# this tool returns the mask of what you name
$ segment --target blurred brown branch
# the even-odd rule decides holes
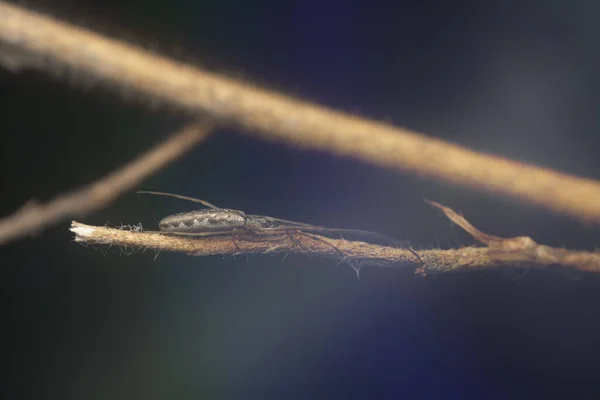
[[[69,217],[80,216],[107,205],[124,192],[129,190],[146,178],[178,158],[183,154],[190,150],[207,136],[211,129],[211,123],[192,123],[174,134],[165,141],[130,163],[100,180],[72,192],[60,196],[46,204],[28,203],[13,214],[0,220],[0,245],[39,230]]]
[[[600,184],[596,181],[512,161],[500,157],[482,154],[414,132],[382,123],[360,118],[259,88],[173,61],[125,43],[117,41],[10,4],[0,2],[0,41],[12,49],[4,64],[18,70],[23,64],[50,71],[60,68],[87,74],[92,78],[127,91],[140,93],[153,101],[173,104],[194,114],[201,112],[215,116],[219,121],[235,124],[268,139],[282,141],[301,147],[324,150],[340,155],[350,156],[383,167],[392,168],[517,198],[590,222],[600,223]]]
[[[523,267],[532,268],[540,268],[555,266],[587,272],[600,273],[600,253],[594,253],[552,248],[535,243],[531,238],[523,237],[504,239],[483,233],[449,208],[433,202],[429,203],[442,210],[449,218],[487,246],[482,248],[470,247],[447,250],[434,249],[418,251],[418,258],[412,250],[330,238],[301,232],[254,237],[251,241],[243,237],[234,241],[231,236],[218,236],[198,238],[171,236],[157,232],[148,232],[92,226],[72,221],[71,230],[75,235],[75,241],[81,243],[178,252],[199,256],[223,254],[233,255],[259,253],[257,254],[292,253],[338,258],[357,267],[370,264],[389,267],[412,266],[418,274],[424,275],[435,273]]]

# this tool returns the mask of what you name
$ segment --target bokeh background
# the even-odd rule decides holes
[[[151,398],[541,398],[599,398],[598,366],[600,359],[600,282],[597,277],[558,271],[473,273],[419,278],[406,269],[362,269],[360,281],[347,265],[336,266],[333,260],[295,256],[204,257],[149,252],[124,255],[118,249],[86,248],[74,243],[67,223],[0,248],[4,372],[1,387],[5,398],[118,399]],[[394,123],[479,150],[599,180],[600,32],[600,3],[588,1],[406,1],[392,2],[262,1],[35,1],[28,6],[186,62],[349,112]],[[415,248],[448,248],[475,244],[468,236],[423,202],[425,197],[455,208],[482,230],[505,237],[526,235],[543,244],[593,251],[600,241],[600,229],[513,200],[377,168],[352,160],[261,141],[240,132],[221,130],[194,151],[138,188],[197,196],[221,206],[327,226],[371,230],[411,242]],[[1,69],[2,141],[0,148],[1,215],[8,215],[32,197],[42,201],[98,178],[120,166],[183,125],[189,118],[173,108],[161,106],[154,110],[144,97],[103,87],[85,88],[85,78],[66,70],[67,80],[29,71],[16,75]],[[156,218],[195,207],[178,200],[142,197],[130,192],[109,207],[84,218],[82,223],[142,224],[147,229],[156,229]]]

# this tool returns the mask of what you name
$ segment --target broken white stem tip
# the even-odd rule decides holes
[[[72,226],[69,230],[75,234],[75,241],[83,241],[87,238],[90,238],[93,234],[96,229],[92,227],[86,226]]]

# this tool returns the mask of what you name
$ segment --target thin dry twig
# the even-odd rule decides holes
[[[418,259],[412,250],[330,238],[299,232],[285,235],[259,236],[251,240],[241,239],[233,241],[231,237],[225,236],[194,238],[168,235],[155,232],[144,232],[86,225],[75,221],[72,222],[71,230],[75,235],[75,241],[80,243],[160,250],[186,253],[190,255],[203,256],[207,255],[268,254],[285,252],[332,257],[352,262],[391,267],[404,266],[413,266],[417,274],[424,275],[435,273],[511,268],[542,268],[554,266],[588,272],[600,273],[600,254],[587,252],[552,248],[535,243],[530,237],[520,237],[505,239],[489,235],[480,231],[451,209],[434,202],[429,203],[440,209],[454,222],[487,246],[480,248],[474,247],[446,250],[435,249],[418,251]]]
[[[426,201],[431,205],[443,211],[447,217],[470,234],[477,240],[487,246],[486,255],[492,260],[499,263],[522,264],[540,268],[555,265],[587,272],[600,273],[600,253],[570,250],[559,248],[554,248],[536,243],[531,237],[523,236],[508,238],[502,238],[484,233],[471,224],[463,217],[451,209],[436,202]]]
[[[600,184],[596,181],[578,177],[479,153],[408,130],[342,113],[200,70],[191,66],[182,64],[132,46],[9,4],[0,2],[0,40],[12,48],[10,68],[19,67],[19,61],[53,72],[57,64],[72,71],[83,72],[103,82],[145,95],[151,100],[175,105],[194,113],[201,111],[255,132],[265,138],[283,141],[298,146],[330,151],[335,154],[349,156],[381,166],[406,171],[521,199],[590,222],[600,223]],[[14,48],[22,52],[22,60],[14,57]]]
[[[56,223],[63,219],[74,216],[80,216],[107,205],[124,192],[136,185],[144,179],[178,158],[191,149],[202,140],[207,137],[213,125],[207,122],[196,122],[185,127],[151,150],[123,167],[100,180],[69,193],[60,196],[46,204],[38,204],[34,202],[29,202],[13,214],[0,220],[0,245],[28,234],[34,233],[43,228]]]
[[[73,220],[70,230],[75,234],[75,241],[81,243],[117,246],[121,247],[151,249],[163,251],[181,252],[196,256],[218,255],[259,254],[271,254],[292,252],[301,254],[340,258],[342,252],[347,260],[368,260],[384,264],[391,263],[418,263],[414,254],[409,250],[369,244],[361,242],[329,238],[304,232],[282,233],[257,236],[250,238],[241,236],[234,239],[230,236],[189,237],[183,236],[173,236],[156,232],[148,232],[86,225]]]

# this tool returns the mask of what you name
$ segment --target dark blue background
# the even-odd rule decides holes
[[[178,254],[121,254],[118,249],[85,248],[73,243],[67,221],[40,234],[0,248],[2,311],[5,394],[53,398],[123,399],[142,398],[463,398],[596,398],[600,394],[597,367],[600,357],[600,283],[596,277],[559,271],[472,273],[420,278],[403,269],[364,269],[358,282],[352,269],[319,258],[258,256],[193,258]],[[106,1],[94,3],[66,1],[28,2],[56,16],[202,67],[362,116],[384,120],[479,150],[592,178],[600,178],[599,142],[600,116],[599,6],[590,1],[481,1],[347,2]],[[508,199],[376,168],[352,160],[261,141],[237,132],[221,130],[190,154],[139,187],[200,197],[221,206],[328,226],[371,230],[411,242],[417,249],[474,245],[470,238],[422,201],[426,197],[454,208],[483,230],[503,237],[527,235],[546,245],[593,251],[600,241],[598,228]],[[17,76],[1,70],[2,138],[0,149],[1,214],[10,214],[32,196],[42,201],[100,177],[144,151],[186,122],[187,117],[169,106],[152,111],[143,97],[106,88],[86,90],[71,71],[71,82],[30,71]],[[154,218],[194,207],[175,200],[142,198],[131,192],[110,207],[83,218],[84,223],[142,224],[155,230]]]

